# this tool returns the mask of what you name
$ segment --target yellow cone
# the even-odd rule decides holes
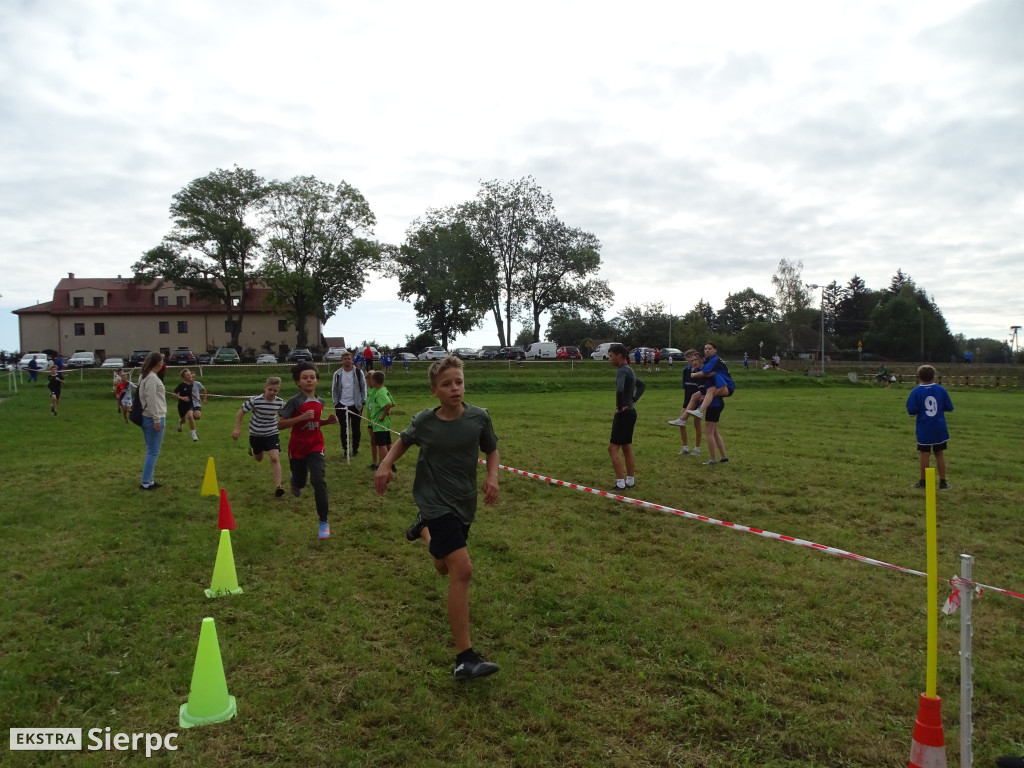
[[[205,475],[201,491],[201,496],[219,496],[219,487],[217,481],[213,457],[209,457]]]
[[[238,585],[229,530],[221,530],[220,540],[210,589],[205,590],[207,597],[218,597],[230,594],[240,594],[244,592]]]
[[[223,722],[237,715],[236,698],[228,694],[227,686],[216,631],[214,619],[209,617],[203,619],[188,701],[179,708],[179,725],[183,728],[188,728],[198,725]]]

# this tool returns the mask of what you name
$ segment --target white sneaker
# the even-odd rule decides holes
[[[687,413],[699,419],[703,419],[704,415],[703,410],[687,410]]]
[[[692,452],[693,455],[698,456],[700,455],[700,449],[699,447],[695,447]]]
[[[703,461],[703,465],[713,465],[718,463],[718,461],[714,459],[710,459],[704,462]]]
[[[191,434],[192,440],[194,441],[198,441],[199,439],[196,432],[194,430]]]
[[[681,419],[677,418],[666,422],[671,425],[680,426],[685,426],[686,422]]]
[[[677,455],[688,455],[690,454],[690,450],[688,446],[684,446],[678,453]]]

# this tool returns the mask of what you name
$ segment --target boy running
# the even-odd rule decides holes
[[[129,422],[129,415],[132,405],[132,394],[131,390],[132,386],[127,375],[123,370],[119,369],[119,373],[118,380],[115,386],[115,396],[118,402],[119,411],[123,417],[125,423]]]
[[[51,412],[53,416],[57,416],[57,408],[63,385],[65,381],[63,373],[59,371],[56,364],[52,364],[49,369],[48,390],[50,394],[51,404]]]
[[[318,374],[315,365],[309,362],[300,362],[291,369],[292,378],[301,390],[281,407],[278,429],[291,429],[288,447],[291,492],[296,497],[300,496],[308,478],[313,487],[319,523],[318,538],[325,539],[331,537],[328,521],[328,498],[325,477],[324,439],[321,426],[337,423],[337,416],[331,413],[326,420],[321,420],[324,401],[316,396]]]
[[[371,432],[371,454],[372,462],[369,469],[377,470],[387,453],[392,443],[390,430],[391,426],[390,413],[396,401],[384,385],[385,377],[383,371],[373,371],[367,375],[369,390],[367,398],[368,415]],[[391,471],[396,471],[393,466]]]
[[[179,400],[178,407],[179,418],[176,431],[181,432],[184,423],[188,423],[192,440],[198,442],[198,437],[195,424],[201,417],[201,409],[207,398],[205,389],[201,383],[196,380],[194,375],[189,369],[184,369],[181,373],[182,382],[173,391],[173,396]]]
[[[920,478],[913,488],[925,488],[925,472],[930,464],[930,454],[934,453],[937,472],[939,476],[939,489],[950,489],[946,477],[946,466],[944,453],[949,437],[945,414],[954,410],[949,394],[940,384],[935,383],[936,371],[931,365],[923,365],[918,370],[917,374],[921,383],[913,389],[908,398],[906,406],[909,415],[916,416],[916,436],[919,455]]]
[[[285,494],[281,484],[282,472],[279,457],[280,450],[279,431],[277,417],[285,402],[278,395],[281,384],[280,377],[268,377],[262,395],[253,396],[244,402],[236,416],[235,428],[232,433],[232,439],[236,441],[240,438],[243,417],[247,413],[251,413],[249,428],[249,454],[258,462],[262,461],[264,453],[269,457],[275,496],[280,497]]]
[[[481,451],[485,454],[487,473],[483,485],[485,504],[494,504],[498,497],[498,463],[497,440],[487,410],[463,403],[465,389],[462,361],[453,355],[432,364],[429,370],[431,393],[441,405],[418,413],[381,462],[374,479],[376,492],[382,496],[393,475],[393,465],[413,444],[420,447],[412,493],[420,513],[405,535],[411,542],[421,538],[426,541],[437,573],[448,576],[448,617],[456,652],[453,676],[457,681],[490,675],[499,671],[498,665],[483,659],[472,647],[469,622],[469,585],[473,569],[466,542],[475,517],[477,502],[477,457]]]

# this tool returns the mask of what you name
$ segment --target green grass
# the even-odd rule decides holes
[[[920,694],[925,690],[926,581],[915,577],[505,473],[498,505],[481,509],[471,537],[473,644],[503,667],[493,679],[458,685],[450,680],[452,649],[445,614],[446,584],[433,571],[423,547],[402,536],[413,515],[411,454],[384,499],[373,494],[367,455],[347,466],[330,431],[328,454],[332,539],[318,542],[312,498],[272,498],[268,466],[255,464],[229,436],[239,401],[213,398],[199,427],[200,443],[169,431],[156,471],[163,490],[138,492],[144,445],[138,428],[117,421],[106,372],[71,374],[58,419],[49,415],[44,383],[0,401],[0,459],[5,469],[0,545],[0,710],[5,728],[74,726],[128,732],[179,732],[179,750],[153,759],[155,765],[578,766],[905,766]],[[909,487],[917,475],[912,422],[903,409],[908,390],[740,371],[721,426],[733,462],[712,468],[676,454],[679,430],[664,424],[679,408],[678,375],[640,373],[648,383],[636,432],[637,498],[825,544],[914,569],[925,570],[924,497]],[[1009,392],[953,390],[949,478],[954,490],[939,495],[939,575],[955,575],[961,551],[974,555],[978,581],[1022,591],[1020,469],[1024,400]],[[467,366],[468,401],[491,409],[505,465],[607,490],[612,484],[607,450],[614,375],[608,364],[514,368],[484,363]],[[1024,750],[1024,601],[988,592],[975,605],[975,759],[985,765],[997,754]],[[227,723],[181,731],[177,709],[187,698],[201,619],[215,617],[229,689],[238,699],[238,718]],[[231,536],[242,596],[206,599],[217,548],[217,499],[198,495],[210,455],[239,526]],[[959,615],[939,617],[939,680],[949,764],[958,765]],[[5,752],[0,765],[134,765],[140,756],[129,752]],[[395,427],[431,402],[423,368],[388,381],[399,401]],[[268,373],[208,368],[200,378],[213,394],[255,394]]]

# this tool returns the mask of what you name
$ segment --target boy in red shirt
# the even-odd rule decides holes
[[[307,362],[300,362],[291,369],[292,377],[301,390],[281,408],[278,426],[281,430],[291,428],[288,446],[288,454],[291,473],[290,481],[292,494],[298,498],[308,479],[313,486],[319,522],[318,538],[325,539],[331,537],[328,522],[328,500],[325,476],[324,440],[321,425],[337,424],[337,416],[332,413],[325,420],[321,420],[324,401],[316,396],[318,373],[314,364]]]

